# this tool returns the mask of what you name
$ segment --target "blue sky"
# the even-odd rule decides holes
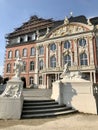
[[[4,62],[5,46],[6,44],[5,39],[5,35],[8,33],[12,32],[14,29],[15,28],[16,28],[23,24],[22,23],[27,21],[28,20],[30,16],[34,15],[38,15],[39,17],[50,18],[59,19],[63,19],[66,17],[64,16],[69,16],[70,12],[73,12],[73,16],[82,15],[86,15],[84,16],[91,17],[98,16],[98,0],[0,0],[0,74],[2,73]]]

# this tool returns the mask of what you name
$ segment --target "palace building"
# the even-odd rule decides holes
[[[17,28],[11,33],[6,36],[6,42],[7,40],[6,49],[5,60],[4,73],[4,77],[8,77],[11,78],[14,74],[14,63],[17,57],[20,57],[23,61],[24,65],[22,70],[21,77],[25,79],[26,83],[26,87],[31,88],[29,87],[38,88],[47,88],[47,89],[52,87],[52,82],[53,82],[60,79],[60,76],[63,71],[64,65],[66,63],[68,63],[70,71],[74,71],[79,70],[82,72],[82,75],[85,79],[93,81],[94,83],[98,82],[98,17],[88,19],[84,16],[82,15],[80,16],[70,16],[68,19],[67,17],[63,20],[58,20],[40,18],[37,16],[32,16],[27,22],[23,23],[23,25],[18,28]]]

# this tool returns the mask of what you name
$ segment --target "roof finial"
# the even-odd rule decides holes
[[[69,24],[69,22],[68,17],[65,17],[64,22],[65,25]]]
[[[88,25],[91,26],[92,26],[92,24],[89,17],[87,20]]]

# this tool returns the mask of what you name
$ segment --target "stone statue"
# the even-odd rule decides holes
[[[69,24],[69,21],[67,17],[65,17],[64,24],[67,25]]]
[[[88,25],[91,26],[92,26],[92,22],[91,24],[89,17],[87,20]]]
[[[62,78],[69,79],[81,79],[82,77],[82,75],[80,71],[79,70],[72,72],[69,71],[69,67],[67,62],[64,66],[64,68],[63,72],[60,77]]]
[[[64,66],[64,68],[63,72],[60,77],[62,78],[67,75],[69,75],[69,71],[68,64],[67,62]]]
[[[20,74],[22,70],[23,64],[23,63],[22,59],[18,58],[17,59],[15,62],[14,68],[15,72],[15,76],[13,76],[11,80],[8,81],[4,92],[0,95],[0,97],[5,97],[16,98],[20,98],[22,96],[23,88],[23,83],[20,78]]]
[[[22,59],[18,58],[17,59],[15,62],[14,68],[15,74],[14,78],[19,78],[20,77],[20,73],[21,73],[23,67],[23,63]]]

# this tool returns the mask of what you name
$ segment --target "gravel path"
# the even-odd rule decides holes
[[[98,115],[81,114],[72,114],[70,115],[62,116],[54,118],[47,118],[37,119],[21,120],[0,120],[0,130],[98,130]]]

